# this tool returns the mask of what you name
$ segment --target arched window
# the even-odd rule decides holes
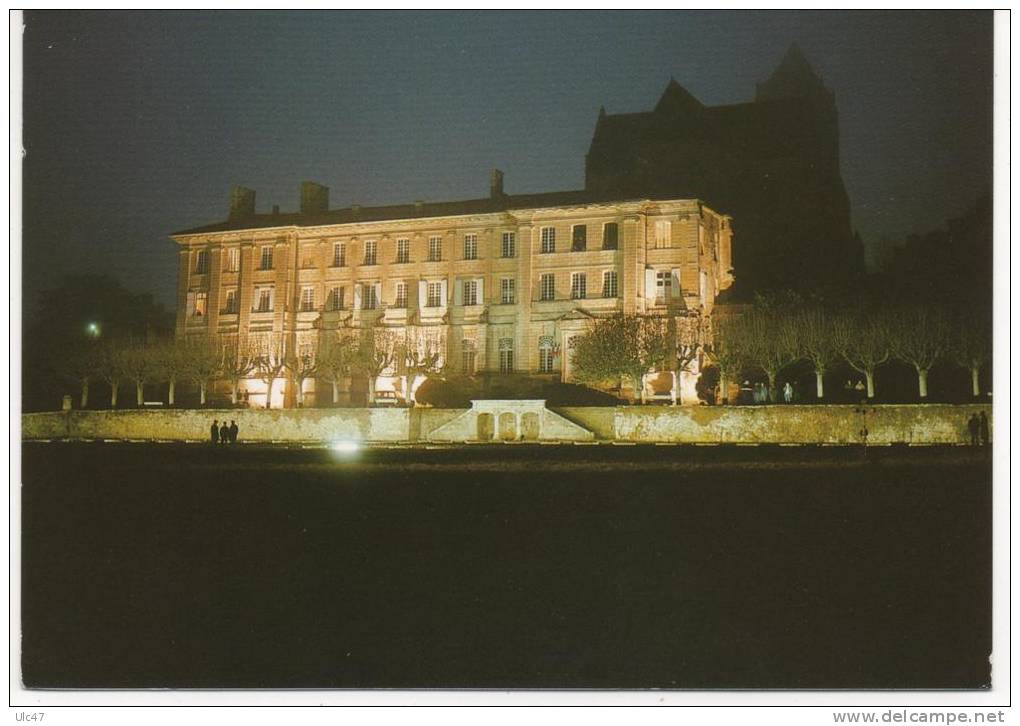
[[[539,371],[542,373],[552,373],[554,369],[554,340],[552,336],[541,336],[539,339]]]

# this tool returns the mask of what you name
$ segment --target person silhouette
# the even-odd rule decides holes
[[[978,446],[980,442],[980,422],[977,414],[972,414],[968,420],[967,425],[970,437],[970,446]]]
[[[979,424],[979,434],[980,444],[983,446],[990,444],[990,432],[989,421],[986,413],[983,410],[980,415]]]
[[[229,443],[236,443],[238,435],[238,426],[236,421],[232,420],[229,429]]]
[[[225,419],[220,429],[219,434],[219,441],[222,445],[228,443],[229,435],[229,427]]]
[[[210,436],[212,444],[217,444],[219,441],[219,431],[218,420],[213,420],[212,424],[210,428]]]

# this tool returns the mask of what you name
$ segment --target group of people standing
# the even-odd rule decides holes
[[[210,439],[212,444],[217,444],[236,443],[238,435],[238,426],[234,420],[231,420],[229,426],[225,419],[220,426],[219,420],[214,420],[210,428]]]
[[[769,389],[767,384],[763,382],[757,382],[752,385],[749,381],[745,381],[740,389],[740,395],[739,399],[741,404],[766,404],[770,402],[769,397]],[[779,399],[784,403],[792,403],[796,398],[794,386],[788,381],[778,392]]]
[[[970,436],[970,441],[972,446],[984,446],[990,444],[990,431],[988,418],[985,412],[981,412],[980,415],[974,414],[968,419],[968,429]]]

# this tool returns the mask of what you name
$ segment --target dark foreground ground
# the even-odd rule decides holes
[[[23,445],[23,680],[28,687],[763,688],[973,688],[987,686],[991,630],[991,474],[986,458],[967,449],[882,449],[863,454],[853,449],[566,446],[367,451],[341,457],[325,450],[160,445],[39,443]]]

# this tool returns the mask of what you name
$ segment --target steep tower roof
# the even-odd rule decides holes
[[[814,70],[797,44],[793,43],[788,49],[776,69],[768,79],[757,86],[756,100],[771,100],[784,98],[809,96],[829,93],[820,77]]]
[[[668,84],[655,108],[655,113],[677,116],[693,113],[700,113],[704,108],[703,104],[673,78]]]

